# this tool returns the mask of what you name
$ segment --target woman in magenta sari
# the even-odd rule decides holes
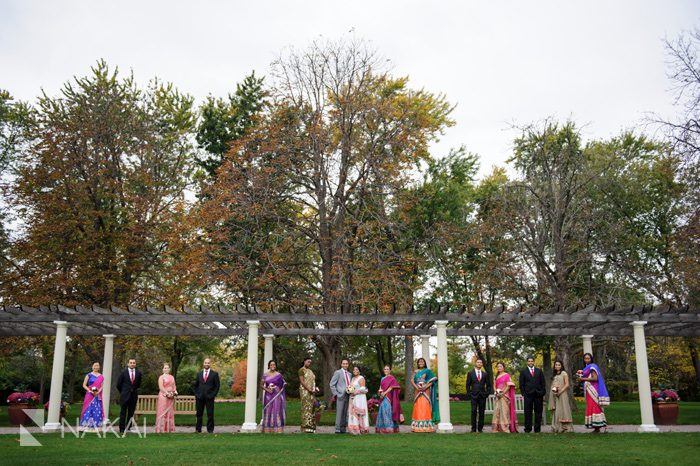
[[[159,392],[156,407],[155,433],[171,432],[175,432],[174,413],[175,398],[178,394],[176,388],[175,378],[170,373],[170,364],[166,363],[163,366],[163,374],[158,378]]]
[[[80,426],[89,429],[95,429],[103,426],[104,418],[104,411],[102,401],[102,393],[104,378],[100,373],[100,365],[98,361],[92,364],[92,371],[85,376],[83,386],[86,392],[80,420]]]
[[[379,392],[381,399],[376,422],[376,433],[399,433],[399,426],[403,421],[403,416],[400,401],[400,385],[391,373],[391,367],[387,365],[383,368],[385,376],[381,379]]]
[[[584,423],[586,427],[594,429],[594,433],[599,433],[601,428],[607,428],[607,422],[603,407],[610,404],[610,400],[600,368],[593,362],[593,355],[585,352],[584,356],[585,368],[576,372],[580,380],[584,382],[584,388],[586,407]]]
[[[515,384],[513,383],[509,374],[505,372],[505,368],[504,363],[500,362],[496,364],[497,374],[494,385],[496,392],[496,396],[494,410],[492,418],[492,432],[506,432],[517,433],[517,421],[515,405]]]
[[[277,371],[276,362],[272,360],[268,362],[268,371],[263,375],[262,382],[263,396],[262,432],[283,432],[285,424],[286,412],[286,393],[285,389],[286,383],[283,378],[282,374]]]

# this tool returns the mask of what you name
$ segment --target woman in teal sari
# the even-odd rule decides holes
[[[412,383],[415,389],[414,404],[411,427],[412,432],[435,432],[436,426],[440,419],[437,398],[437,378],[434,374],[428,367],[424,358],[418,358],[417,363],[418,368],[414,373]]]

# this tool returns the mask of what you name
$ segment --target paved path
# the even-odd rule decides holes
[[[700,432],[700,425],[677,425],[675,426],[657,426],[661,432]],[[638,432],[638,425],[610,425],[607,430],[608,433]],[[215,430],[216,434],[227,433],[239,433],[241,425],[227,425],[225,426],[217,426]],[[0,427],[0,435],[19,434],[19,427]],[[334,426],[320,426],[316,433],[325,434],[334,434]],[[175,428],[177,433],[194,433],[194,426],[183,426]],[[289,426],[285,428],[285,434],[301,434],[299,426]],[[469,426],[463,425],[454,426],[455,433],[466,433],[470,430]],[[590,434],[591,431],[582,426],[575,426],[575,433]],[[26,429],[32,433],[40,433],[42,428],[36,427],[30,427]],[[410,433],[410,426],[402,425],[400,428],[401,433]],[[153,427],[148,425],[147,434],[154,434]],[[551,434],[549,427],[545,427],[542,432]],[[485,427],[484,433],[490,433],[490,427]],[[374,435],[374,429],[372,428],[370,433]],[[110,431],[109,435],[113,435]]]

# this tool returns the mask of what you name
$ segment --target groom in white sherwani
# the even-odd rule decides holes
[[[342,359],[341,364],[341,368],[334,373],[330,382],[331,391],[336,397],[336,412],[335,433],[346,433],[348,418],[348,402],[349,396],[346,391],[347,388],[350,384],[351,377],[348,371],[349,363],[349,359]]]

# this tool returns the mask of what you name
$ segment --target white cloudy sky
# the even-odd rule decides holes
[[[244,1],[57,1],[0,0],[0,86],[20,99],[31,100],[44,88],[51,95],[72,75],[84,75],[99,57],[124,70],[132,69],[142,84],[156,75],[201,99],[208,94],[224,95],[252,70],[265,75],[272,60],[287,46],[303,47],[316,37],[339,38],[354,30],[354,34],[372,42],[382,55],[390,59],[395,73],[409,76],[414,86],[445,94],[457,107],[453,116],[457,122],[435,147],[438,154],[461,144],[481,155],[484,172],[507,159],[515,131],[511,128],[548,117],[571,118],[583,126],[586,137],[608,137],[639,123],[646,112],[673,113],[661,39],[700,25],[700,2],[696,0],[458,1]]]

